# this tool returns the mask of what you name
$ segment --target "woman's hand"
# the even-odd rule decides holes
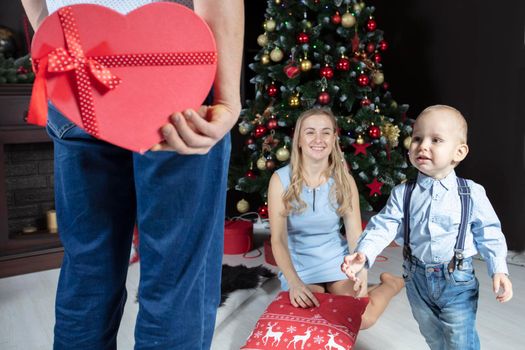
[[[290,301],[293,306],[296,307],[306,308],[317,307],[320,305],[319,302],[311,290],[303,282],[299,281],[299,282],[290,285],[289,292]]]

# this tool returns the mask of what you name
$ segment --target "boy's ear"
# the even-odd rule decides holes
[[[454,161],[458,163],[465,159],[469,151],[469,148],[467,144],[461,144],[457,146],[455,157],[454,156]]]

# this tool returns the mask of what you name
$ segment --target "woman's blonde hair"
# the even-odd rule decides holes
[[[325,178],[333,178],[335,182],[330,191],[330,201],[334,204],[334,198],[338,206],[336,211],[339,216],[343,216],[347,211],[352,209],[351,201],[353,193],[351,193],[351,176],[338,141],[337,120],[329,108],[313,108],[302,113],[297,120],[294,132],[293,139],[292,150],[290,159],[291,177],[290,185],[283,195],[283,200],[285,209],[283,215],[287,216],[291,213],[302,213],[306,208],[306,204],[300,197],[304,182],[303,173],[302,152],[299,146],[299,139],[301,136],[302,123],[308,118],[315,115],[324,115],[328,117],[332,123],[335,135],[332,150],[329,156],[329,167],[322,173]]]

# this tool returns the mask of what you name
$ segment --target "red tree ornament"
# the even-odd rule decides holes
[[[296,77],[300,72],[300,69],[296,66],[291,63],[290,64],[284,67],[284,71],[288,78],[292,79]]]
[[[360,144],[357,142],[356,142],[351,145],[354,147],[355,151],[354,150],[354,155],[362,154],[366,156],[367,155],[367,151],[366,149],[372,145],[369,143],[364,143]]]
[[[307,33],[303,32],[302,32],[297,35],[297,42],[300,44],[305,44],[309,42],[309,37]]]
[[[16,69],[16,73],[19,74],[27,74],[29,72],[28,69],[27,70],[24,66],[20,66]]]
[[[266,162],[266,168],[271,171],[272,170],[276,167],[275,161],[271,160],[273,159],[268,159]]]
[[[325,91],[323,91],[319,94],[318,98],[318,102],[323,105],[326,105],[330,103],[331,99],[331,97],[329,93]]]
[[[376,47],[374,43],[370,42],[371,43],[368,43],[366,47],[366,51],[369,53],[373,53],[374,52]]]
[[[360,105],[361,103],[361,106],[365,107],[370,105],[371,104],[371,100],[365,97],[365,98],[361,100]]]
[[[369,32],[375,31],[377,27],[377,24],[375,20],[371,18],[368,22],[367,21],[366,27]]]
[[[253,142],[255,142],[253,138],[249,138],[247,140],[246,138],[245,144],[247,145],[251,145],[255,143]]]
[[[278,127],[278,123],[276,118],[270,118],[272,119],[268,120],[267,125],[268,129],[276,129]]]
[[[326,66],[321,68],[320,71],[320,76],[323,77],[324,77],[329,80],[333,78],[334,74],[334,72],[332,68],[330,66],[326,65]]]
[[[378,139],[381,135],[381,130],[378,126],[374,125],[371,125],[368,130],[368,134],[371,138],[376,139]]]
[[[370,190],[369,196],[376,195],[381,195],[381,188],[383,184],[383,183],[377,180],[377,178],[374,178],[373,182],[369,184],[366,185]]]
[[[268,206],[266,205],[261,205],[258,209],[258,213],[261,218],[263,219],[267,219],[268,217]]]
[[[380,62],[381,64],[382,59],[381,55],[379,53],[375,53],[373,57],[374,61],[379,64]]]
[[[267,131],[267,128],[263,125],[257,125],[254,132],[254,136],[257,138],[264,136]]]
[[[270,84],[267,88],[267,92],[268,96],[273,97],[275,97],[277,95],[278,91],[278,89],[276,85],[274,84]]]
[[[344,71],[348,71],[350,68],[350,61],[349,59],[345,57],[341,57],[337,63],[336,68],[339,70]]]
[[[331,18],[331,22],[336,25],[340,24],[341,22],[341,16],[339,12],[337,10],[336,12]]]
[[[255,179],[256,177],[255,172],[252,170],[248,170],[246,173],[246,177],[251,179]]]
[[[385,81],[382,85],[382,86],[384,90],[388,90],[389,88],[389,84],[386,82]]]
[[[365,74],[360,74],[357,79],[357,82],[360,87],[364,87],[369,85],[370,81],[369,77]]]
[[[388,44],[385,40],[381,40],[379,43],[379,49],[382,51],[386,51],[388,48]]]

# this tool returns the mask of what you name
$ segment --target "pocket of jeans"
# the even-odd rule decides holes
[[[90,137],[90,136],[75,124],[65,117],[56,107],[49,103],[48,108],[47,129],[50,136],[60,139],[65,139],[71,137],[77,138]]]
[[[451,273],[451,278],[453,282],[457,285],[462,285],[471,283],[475,281],[475,274],[473,269],[471,268],[463,269],[461,270],[457,268]]]

